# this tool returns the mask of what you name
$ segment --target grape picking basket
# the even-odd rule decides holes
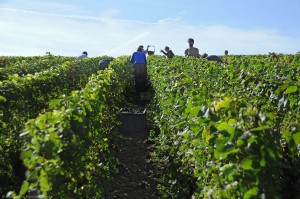
[[[155,46],[149,45],[147,47],[148,52],[147,50],[148,55],[153,55],[155,52]],[[149,47],[153,49],[151,50],[149,50]]]
[[[121,130],[125,132],[145,132],[146,130],[146,108],[121,108],[120,111],[120,122],[122,123]]]

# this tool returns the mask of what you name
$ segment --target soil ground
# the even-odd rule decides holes
[[[155,167],[151,161],[151,157],[150,152],[153,147],[151,142],[147,141],[149,130],[148,124],[145,132],[125,132],[120,130],[120,143],[119,150],[117,155],[119,159],[120,163],[118,166],[119,171],[114,177],[108,189],[106,194],[105,199],[157,199],[161,198],[158,191],[156,187],[157,186],[155,178]],[[135,107],[139,107],[146,108],[148,103],[148,99],[143,98],[144,95],[141,95],[136,93],[132,93],[132,97],[131,102]]]

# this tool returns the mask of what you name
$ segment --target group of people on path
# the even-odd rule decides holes
[[[201,56],[198,48],[194,47],[194,40],[193,38],[189,38],[188,40],[189,48],[187,48],[184,52],[185,56],[188,57],[204,58],[208,60],[220,62],[222,62],[222,59],[219,57],[215,55],[208,55],[205,53]],[[146,56],[143,55],[146,55],[149,51],[148,52],[149,45],[145,51],[143,45],[140,45],[137,50],[131,57],[131,61],[133,64],[136,63],[146,63]],[[167,46],[166,45],[165,49],[160,51],[162,53],[168,58],[173,58],[174,56],[174,54],[172,50]],[[81,55],[76,58],[76,60],[79,60],[88,57],[88,53],[85,51],[83,51]],[[225,56],[229,55],[228,54],[228,50],[225,50]],[[140,54],[141,51],[144,54]]]
[[[144,48],[141,44],[137,49],[137,51],[133,53],[130,60],[133,65],[134,70],[135,86],[137,91],[143,90],[145,87],[147,83],[147,66],[146,68],[147,62],[146,55],[149,51],[148,50],[149,45],[145,51]],[[210,61],[214,61],[218,62],[223,63],[222,59],[219,57],[215,55],[209,55],[209,56],[205,53],[201,56],[198,48],[194,47],[194,40],[191,38],[188,39],[189,48],[187,48],[184,52],[185,56],[188,57],[204,58]],[[174,58],[174,54],[167,45],[165,49],[160,51],[162,53],[168,58]],[[228,51],[226,50],[224,55],[228,55]]]
[[[151,54],[149,50],[148,51],[149,46],[148,45],[146,50],[144,50],[144,48],[141,44],[137,49],[137,51],[132,54],[130,61],[133,65],[134,73],[135,86],[137,91],[144,91],[147,84],[147,66],[146,68],[147,63],[146,54]],[[222,59],[219,57],[215,55],[209,55],[209,56],[205,53],[201,56],[198,48],[194,47],[194,39],[190,38],[188,40],[189,48],[187,48],[184,52],[185,56],[188,57],[204,58],[210,61],[214,61],[218,62],[223,63]],[[162,53],[168,58],[173,58],[174,54],[172,50],[167,46],[166,45],[165,49],[160,51]],[[79,60],[87,57],[88,55],[86,51],[85,51],[76,59]],[[105,67],[101,67],[102,70],[102,68],[106,68],[106,66],[110,62],[105,62]],[[225,52],[225,56],[228,55],[228,51],[226,49]],[[100,65],[102,66],[104,63],[101,62]]]
[[[221,58],[216,55],[209,55],[205,53],[201,56],[198,48],[194,47],[194,39],[190,38],[188,40],[189,48],[187,48],[184,52],[185,56],[187,57],[191,57],[202,58],[206,59],[210,61],[216,61],[221,63],[223,62]],[[148,52],[148,45],[146,50],[143,49],[145,48],[141,45],[140,45],[137,50],[136,53],[135,51],[131,57],[131,60],[132,64],[139,63],[141,63],[140,61],[144,61],[142,63],[147,64],[146,63],[146,55]],[[168,58],[173,58],[174,56],[174,54],[172,50],[167,46],[166,45],[165,49],[160,51],[162,53]],[[228,50],[225,50],[225,56],[229,55],[228,54]]]

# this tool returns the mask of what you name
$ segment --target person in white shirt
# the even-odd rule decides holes
[[[79,59],[87,58],[88,54],[86,51],[83,51],[81,55],[76,58],[76,60],[81,60]]]

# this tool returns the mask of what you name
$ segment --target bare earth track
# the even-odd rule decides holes
[[[114,177],[112,181],[107,188],[105,196],[105,199],[157,199],[161,198],[156,187],[155,174],[155,168],[151,160],[150,151],[151,153],[152,143],[147,140],[150,128],[149,130],[148,126],[146,132],[124,132],[120,131],[120,135],[121,139],[119,145],[119,150],[117,155],[119,159],[120,163],[118,166],[119,171]],[[132,101],[133,104],[138,107],[146,107],[147,100],[142,100],[140,95],[133,94]]]

